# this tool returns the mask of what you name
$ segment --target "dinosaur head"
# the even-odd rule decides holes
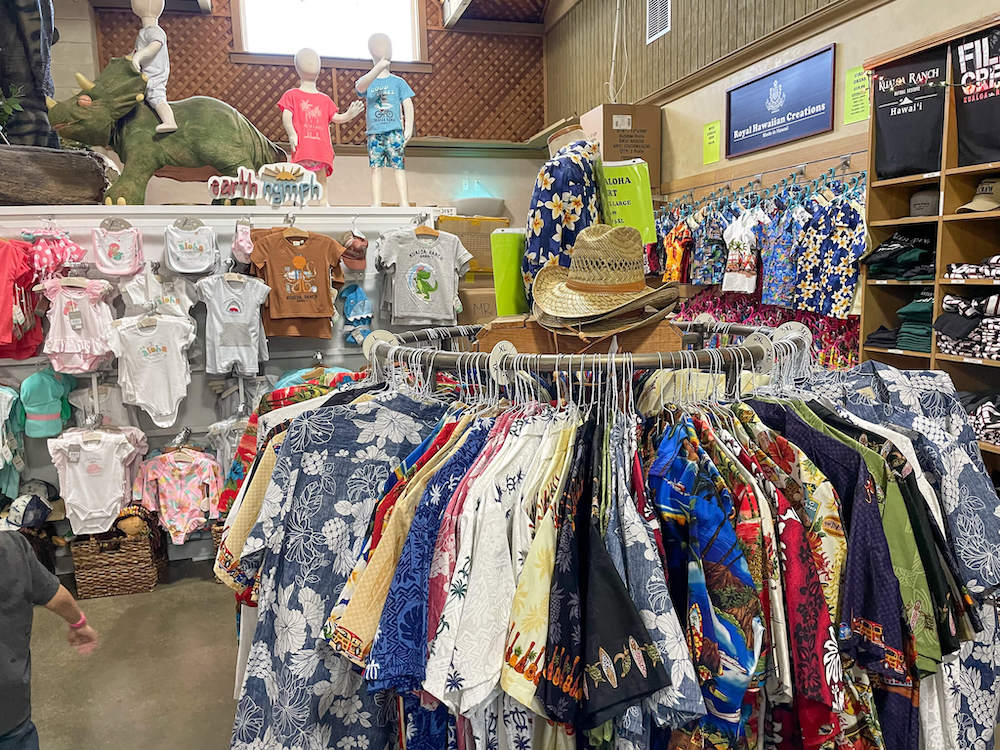
[[[113,129],[119,120],[134,110],[143,99],[146,85],[144,74],[136,72],[128,58],[113,58],[93,83],[80,74],[75,75],[82,91],[59,103],[49,99],[49,121],[61,137],[92,146],[110,146]]]

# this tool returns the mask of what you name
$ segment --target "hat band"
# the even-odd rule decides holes
[[[571,290],[579,292],[592,293],[623,293],[644,291],[646,287],[644,280],[638,281],[632,283],[614,284],[591,284],[571,279],[566,281],[566,287]]]

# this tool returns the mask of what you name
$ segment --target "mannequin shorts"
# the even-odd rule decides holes
[[[367,135],[367,147],[369,155],[369,163],[371,168],[387,167],[400,170],[404,169],[404,138],[402,130],[394,130],[381,133]]]

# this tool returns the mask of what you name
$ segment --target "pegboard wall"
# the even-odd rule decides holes
[[[428,62],[433,66],[431,73],[405,73],[405,78],[415,92],[415,135],[482,140],[524,141],[544,127],[543,43],[541,37],[457,32],[443,28],[440,0],[426,0]],[[216,0],[212,15],[166,14],[159,21],[169,39],[171,66],[168,94],[173,101],[197,94],[216,97],[236,107],[271,139],[285,141],[277,102],[284,91],[298,84],[293,65],[268,65],[232,62],[233,27],[229,0]],[[97,11],[98,62],[102,69],[112,56],[122,56],[132,51],[139,20],[129,11]],[[319,89],[329,93],[343,110],[355,97],[354,84],[362,71],[324,69],[318,82]],[[339,143],[364,144],[364,117],[340,127]]]

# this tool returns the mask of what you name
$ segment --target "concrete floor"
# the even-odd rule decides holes
[[[32,710],[43,750],[91,750],[133,748],[144,750],[221,750],[228,749],[235,707],[232,697],[236,648],[233,592],[213,581],[210,562],[171,564],[171,583],[159,585],[152,593],[84,600],[80,605],[101,636],[100,647],[88,657],[78,655],[66,642],[66,623],[40,607],[35,612],[32,640]]]

